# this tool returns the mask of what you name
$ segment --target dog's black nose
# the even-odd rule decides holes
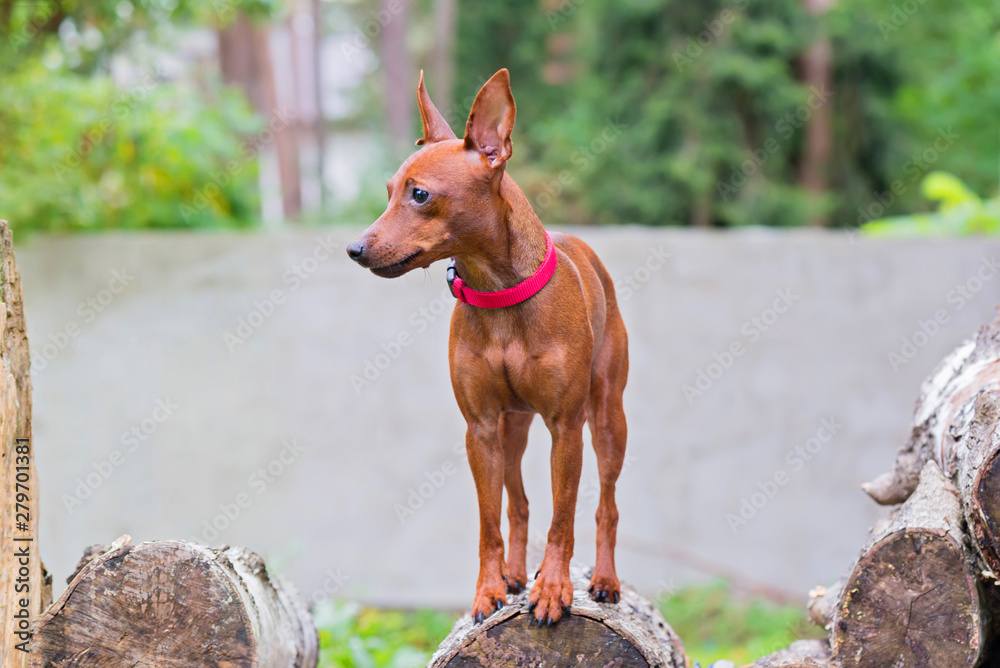
[[[358,241],[355,241],[347,246],[347,253],[352,260],[357,261],[361,258],[364,252],[364,244]]]

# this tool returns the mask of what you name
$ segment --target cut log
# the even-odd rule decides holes
[[[916,405],[913,427],[909,438],[899,451],[892,470],[861,486],[875,500],[882,505],[893,505],[904,502],[916,487],[925,462],[934,459],[948,478],[954,479],[958,472],[961,457],[957,445],[967,430],[976,396],[985,390],[1000,389],[1000,315],[993,322],[981,328],[976,336],[962,344],[941,362],[935,370],[922,384],[920,397]]]
[[[832,645],[834,664],[862,668],[925,668],[977,666],[989,639],[986,592],[981,589],[977,566],[963,531],[963,517],[957,491],[933,460],[925,464],[916,490],[883,528],[878,529],[857,560],[845,583],[833,618]]]
[[[260,557],[243,548],[210,548],[186,542],[164,541],[143,543],[133,547],[126,535],[105,549],[88,550],[63,595],[40,617],[33,640],[31,667],[86,667],[111,666],[185,668],[208,666],[231,668],[316,668],[318,644],[315,627],[293,588],[279,577],[270,577]]]
[[[751,668],[827,668],[830,664],[830,650],[829,643],[825,640],[800,640],[793,643],[787,648],[762,658],[753,664]]]
[[[974,403],[973,416],[958,443],[959,468],[957,476],[957,483],[969,531],[984,572],[984,576],[995,582],[1000,571],[1000,486],[1000,391],[992,390],[979,394]]]
[[[617,604],[593,602],[587,592],[590,574],[575,566],[570,570],[575,592],[570,615],[551,627],[538,628],[533,614],[528,610],[531,581],[520,595],[508,596],[508,604],[480,625],[475,625],[468,613],[457,621],[451,633],[441,644],[429,663],[428,668],[488,666],[566,666],[595,667],[620,666],[684,668],[688,665],[682,643],[653,605],[630,588],[623,585],[621,601]]]
[[[31,390],[29,346],[26,334],[21,283],[13,252],[12,233],[6,221],[0,221],[0,297],[4,303],[0,307],[0,447],[3,466],[0,496],[2,500],[0,536],[0,607],[3,617],[0,627],[0,666],[22,668],[28,665],[28,644],[31,624],[51,600],[51,581],[41,561],[38,543],[38,509],[39,487],[34,465],[35,457],[31,426]]]

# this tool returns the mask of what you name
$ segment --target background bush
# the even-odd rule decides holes
[[[0,78],[0,138],[0,212],[20,229],[59,231],[131,228],[242,227],[252,225],[257,217],[257,164],[252,134],[263,127],[239,95],[227,93],[208,105],[197,92],[174,84],[162,84],[148,75],[128,89],[117,89],[107,77],[50,72],[37,63]]]

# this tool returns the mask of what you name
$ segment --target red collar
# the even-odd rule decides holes
[[[470,289],[466,286],[461,278],[457,276],[454,259],[452,260],[447,273],[449,285],[453,294],[459,302],[482,308],[491,309],[503,308],[515,305],[525,301],[537,293],[547,284],[554,274],[557,264],[557,252],[549,235],[546,231],[546,257],[533,275],[516,286],[496,292],[481,292]]]

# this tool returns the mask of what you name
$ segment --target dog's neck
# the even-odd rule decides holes
[[[505,175],[500,183],[498,205],[495,211],[495,219],[486,226],[488,231],[469,252],[456,256],[456,267],[458,274],[469,288],[483,292],[492,292],[510,288],[531,277],[542,263],[546,252],[545,230],[524,194],[512,179]]]

